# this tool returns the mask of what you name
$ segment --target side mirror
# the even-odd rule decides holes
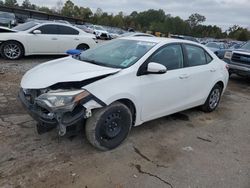
[[[147,69],[147,73],[150,74],[163,74],[167,72],[167,68],[163,65],[158,63],[152,62],[151,61],[148,65]]]
[[[33,34],[41,34],[42,33],[41,30],[35,30],[34,29]]]

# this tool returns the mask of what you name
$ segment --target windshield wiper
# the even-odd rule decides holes
[[[100,65],[103,64],[94,60],[88,59],[84,59],[84,58],[80,60],[93,64],[98,65]]]
[[[113,68],[123,68],[119,66],[118,66],[105,63],[96,61],[95,60],[87,59],[82,58],[81,60],[89,63],[97,65],[102,66]]]

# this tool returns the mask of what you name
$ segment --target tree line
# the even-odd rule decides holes
[[[71,1],[72,0],[67,0],[64,4],[62,0],[57,0],[55,6],[51,8],[45,7],[41,7],[31,3],[29,0],[24,0],[21,5],[17,4],[17,0],[0,0],[0,5],[12,6],[27,9],[42,11],[48,13],[59,14],[65,16],[83,19],[87,22],[97,24],[109,26],[122,28],[124,29],[133,28],[136,30],[144,32],[149,31],[153,32],[158,32],[162,33],[166,35],[170,34],[185,35],[202,38],[204,37],[221,38],[229,38],[237,40],[245,41],[250,39],[250,32],[245,28],[243,28],[237,25],[230,27],[227,31],[223,32],[221,28],[215,25],[203,25],[202,23],[206,21],[206,18],[202,15],[196,13],[189,16],[189,17],[186,21],[178,16],[174,16],[165,13],[163,9],[156,10],[150,9],[146,11],[140,12],[134,11],[129,15],[125,15],[122,11],[117,14],[110,14],[106,12],[99,8],[93,13],[90,8],[78,6]]]

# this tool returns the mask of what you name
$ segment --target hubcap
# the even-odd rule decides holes
[[[214,89],[211,94],[210,97],[209,102],[209,106],[211,109],[215,109],[217,106],[219,102],[220,98],[220,90],[218,89]]]
[[[4,46],[4,53],[7,58],[11,59],[15,59],[19,57],[21,53],[21,50],[19,46],[15,44],[6,44],[8,45]]]
[[[102,139],[106,139],[109,140],[115,138],[120,133],[122,128],[121,125],[121,117],[120,112],[117,112],[110,114],[106,119],[102,128],[101,133]]]

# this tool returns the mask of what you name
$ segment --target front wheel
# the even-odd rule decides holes
[[[131,112],[127,106],[119,102],[116,102],[104,108],[96,110],[93,114],[93,116],[87,120],[86,125],[86,135],[89,142],[95,147],[99,149],[104,151],[113,149],[120,145],[126,138],[127,137],[132,125],[132,117]]]
[[[1,47],[1,56],[6,59],[15,60],[20,59],[24,54],[24,50],[21,44],[17,42],[13,41],[10,41],[3,43]]]
[[[201,106],[201,109],[205,112],[211,112],[215,110],[218,106],[220,101],[223,88],[218,84],[216,84],[211,91],[204,105]]]

